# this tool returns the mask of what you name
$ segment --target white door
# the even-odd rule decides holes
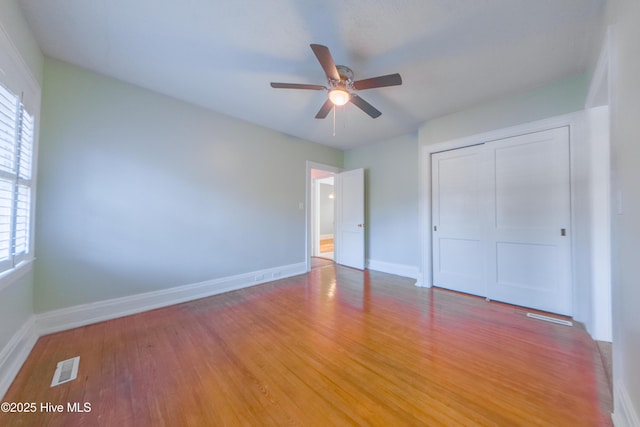
[[[364,233],[364,169],[357,169],[340,173],[335,175],[336,203],[335,255],[335,259],[338,264],[363,270],[365,266]]]
[[[508,303],[566,315],[572,315],[570,223],[570,161],[568,128],[564,127],[490,142],[480,145],[432,155],[433,280],[435,285]]]
[[[564,127],[492,142],[486,145],[489,151],[490,171],[489,181],[495,183],[495,191],[491,192],[491,205],[488,235],[488,270],[487,282],[489,298],[514,304],[567,315],[572,315],[572,306],[570,238],[570,164],[568,128]]]
[[[482,145],[432,154],[432,166],[433,278],[434,285],[466,293],[486,296],[486,287],[484,273],[484,252],[483,232],[486,221],[482,214],[484,210],[482,185],[483,177]]]

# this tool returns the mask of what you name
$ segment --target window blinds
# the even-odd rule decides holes
[[[0,272],[16,265],[29,251],[31,216],[31,186],[33,147],[34,129],[34,118],[27,113],[19,98],[0,84]]]

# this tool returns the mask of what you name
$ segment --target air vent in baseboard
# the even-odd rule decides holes
[[[58,362],[51,385],[53,387],[73,380],[77,378],[80,357],[79,356],[66,360]]]
[[[573,326],[573,324],[571,321],[567,321],[562,319],[559,319],[548,316],[541,315],[533,313],[526,313],[527,317],[554,323],[563,325],[568,326]]]

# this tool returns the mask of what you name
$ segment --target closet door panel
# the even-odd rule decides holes
[[[484,261],[483,224],[485,220],[482,215],[483,209],[482,181],[483,167],[481,146],[474,146],[432,155],[432,215],[434,227],[433,236],[433,250],[434,284],[440,287],[477,295],[484,295],[486,291],[484,276]]]
[[[485,145],[490,153],[490,182],[495,183],[492,195],[492,216],[488,230],[488,270],[487,282],[489,298],[514,304],[567,315],[571,315],[570,228],[570,181],[568,128],[559,128],[492,142]]]

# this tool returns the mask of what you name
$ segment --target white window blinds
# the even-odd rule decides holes
[[[13,267],[29,253],[31,218],[32,164],[34,132],[34,119],[25,109],[19,98],[0,84],[0,272]]]

